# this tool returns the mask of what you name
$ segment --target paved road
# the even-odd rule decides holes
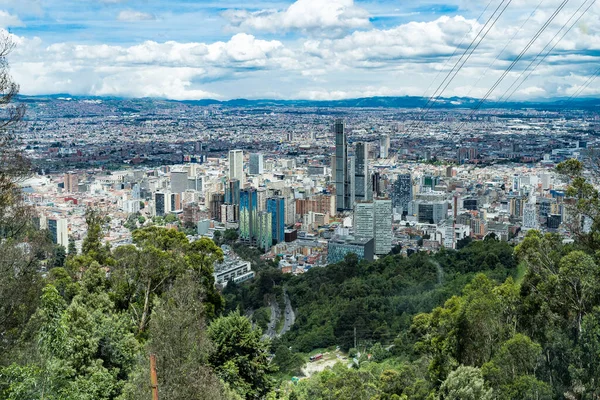
[[[286,290],[284,288],[285,311],[284,316],[283,314],[284,320],[283,327],[279,333],[279,337],[290,330],[295,321],[295,314],[293,309],[288,295]]]
[[[277,324],[281,316],[281,311],[276,301],[271,300],[270,303],[271,315],[270,320],[267,327],[267,331],[265,332],[264,336],[271,338],[271,339],[276,337],[276,330]]]

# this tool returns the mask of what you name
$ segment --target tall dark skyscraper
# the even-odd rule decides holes
[[[352,205],[350,200],[351,192],[348,162],[348,149],[344,123],[341,119],[335,120],[334,128],[336,149],[335,152],[335,177],[336,199],[336,207],[337,211],[352,210]]]
[[[368,152],[369,154],[368,144],[363,142],[358,142],[356,145],[354,172],[354,193],[355,201],[365,201],[372,200],[372,184],[368,164]]]
[[[242,190],[240,194],[240,237],[244,240],[252,242],[256,240],[258,234],[257,203],[257,191],[252,188]]]

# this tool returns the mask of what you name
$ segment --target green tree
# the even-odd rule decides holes
[[[253,328],[250,320],[236,311],[226,316],[218,318],[211,323],[208,330],[208,334],[215,346],[215,352],[210,357],[210,361],[219,376],[238,393],[247,399],[263,398],[272,390],[274,383],[269,374],[274,372],[274,368],[267,361],[269,345],[268,341],[261,338],[261,330]]]
[[[213,350],[213,346],[207,336],[203,303],[204,299],[203,288],[196,283],[191,270],[177,278],[171,289],[161,299],[157,298],[150,323],[150,340],[147,345],[147,353],[154,353],[157,357],[157,362],[160,396],[172,400],[202,400],[233,399],[232,393],[221,382],[210,367],[208,359]],[[127,386],[123,399],[146,399],[151,397],[150,388],[147,384],[149,373],[148,360],[145,355],[141,358],[136,372]]]
[[[480,369],[475,367],[465,366],[459,366],[456,370],[452,371],[441,385],[438,396],[438,400],[490,400],[494,399],[492,390],[486,387]]]
[[[77,250],[74,238],[71,236],[69,236],[68,249],[68,255],[71,257],[77,255]]]

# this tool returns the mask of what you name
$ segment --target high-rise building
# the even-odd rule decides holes
[[[337,211],[342,211],[351,209],[350,199],[351,193],[348,163],[348,157],[347,136],[346,136],[344,123],[341,119],[335,120],[334,128],[336,149],[335,158],[335,177],[336,199],[336,205]]]
[[[170,177],[170,185],[172,193],[181,193],[188,189],[188,172],[184,170],[176,170],[178,171],[172,170]]]
[[[244,178],[243,163],[243,150],[229,150],[229,179],[237,179],[241,182],[245,182]]]
[[[266,206],[267,208],[267,212],[271,214],[272,220],[272,232],[271,236],[273,241],[277,243],[283,242],[285,238],[285,198],[280,196],[276,197],[268,198]]]
[[[262,211],[257,213],[258,223],[257,242],[257,246],[263,250],[268,251],[272,247],[273,243],[273,235],[272,237],[273,229],[272,225],[273,219],[271,212]]]
[[[416,202],[418,221],[421,223],[436,224],[447,217],[448,211],[448,204],[446,201],[436,202],[418,201]]]
[[[371,177],[372,181],[372,185],[373,195],[376,197],[380,197],[382,194],[381,173],[377,171],[375,171],[372,175]]]
[[[538,229],[538,218],[536,206],[535,202],[529,202],[525,204],[523,211],[523,229]]]
[[[212,193],[209,198],[209,217],[213,220],[217,220],[217,221],[221,220],[221,205],[224,204],[224,193]]]
[[[375,254],[380,255],[388,254],[392,249],[392,201],[389,199],[374,199],[374,228],[375,250]]]
[[[203,191],[203,177],[200,175],[195,175],[197,176],[188,177],[187,182],[187,189],[196,191],[201,192]]]
[[[399,210],[402,210],[402,214],[407,214],[408,210],[408,205],[413,199],[413,191],[412,178],[410,174],[400,174],[397,178],[392,185],[392,192],[391,194],[393,207]]]
[[[79,191],[78,180],[78,175],[73,172],[69,172],[64,174],[64,190],[69,193],[75,193]]]
[[[371,200],[373,196],[372,183],[369,170],[368,159],[369,150],[368,143],[362,142],[358,142],[356,146],[354,162],[354,201],[366,201]]]
[[[367,202],[356,202],[354,209],[354,236],[358,239],[366,239],[374,237],[374,204],[371,200]]]
[[[225,188],[225,203],[227,204],[240,205],[240,191],[241,193],[240,181],[237,179],[231,179],[227,181]]]
[[[257,236],[257,191],[251,188],[241,191],[240,198],[240,217],[239,215],[240,223],[240,238],[252,242],[256,240]]]
[[[164,216],[172,211],[172,203],[171,205],[172,198],[171,193],[167,191],[167,192],[160,191],[154,193],[154,216]]]
[[[390,136],[386,134],[380,138],[380,158],[385,159],[389,158],[390,140]]]
[[[359,260],[365,259],[371,262],[374,258],[374,241],[372,238],[368,239],[361,239],[350,237],[335,237],[329,241],[328,248],[327,262],[330,264],[337,263],[343,261],[347,254],[352,253],[356,254]]]
[[[249,174],[252,175],[259,175],[264,173],[264,159],[263,154],[257,153],[252,153],[251,155],[250,153],[249,166]]]
[[[390,252],[392,247],[392,201],[389,199],[374,199],[376,200],[365,202],[358,202],[355,204],[354,217],[354,236],[358,239],[366,239],[373,238],[374,242],[375,254],[380,255],[386,254]]]
[[[48,229],[50,233],[53,243],[60,245],[67,248],[69,239],[68,236],[68,224],[66,219],[58,218],[51,218],[47,220],[48,225]]]

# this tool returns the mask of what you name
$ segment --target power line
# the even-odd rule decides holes
[[[479,101],[467,117],[468,118],[472,116],[481,106],[510,72],[540,36],[570,0],[563,0],[559,6],[525,46],[518,55],[505,70],[483,97]],[[466,122],[466,121],[459,126],[458,130],[462,129]]]
[[[425,110],[421,112],[420,118],[424,117],[427,113],[438,100],[446,89],[455,78],[462,68],[490,31],[512,1],[513,0],[502,0],[473,40],[465,50],[461,56],[438,87],[434,92],[425,106]],[[420,126],[420,122],[418,122],[416,129]],[[411,133],[415,130],[411,130]]]
[[[489,64],[483,74],[479,76],[478,80],[474,83],[469,91],[466,96],[467,98],[472,91],[478,84],[481,80],[487,73],[492,66],[498,61],[500,57],[505,51],[510,44],[534,15],[536,11],[537,11],[544,1],[545,0],[541,0],[527,18],[522,24],[519,28],[507,42],[503,48],[498,54],[494,60]]]
[[[521,73],[517,79],[513,83],[504,93],[499,100],[504,99],[504,104],[508,101],[529,77],[542,62],[546,59],[558,44],[571,30],[575,25],[594,4],[596,0],[592,0],[587,7],[573,22],[569,27],[547,52],[541,57],[536,65],[529,72],[525,77],[506,98],[505,96],[521,78],[524,73],[528,71],[531,66],[556,38],[560,33],[575,16],[586,4],[590,0],[585,0],[553,37],[546,45]]]
[[[600,74],[600,66],[586,81],[575,93],[573,93],[565,103],[565,105],[566,105],[570,104],[573,100],[581,94],[583,90],[585,90]]]

